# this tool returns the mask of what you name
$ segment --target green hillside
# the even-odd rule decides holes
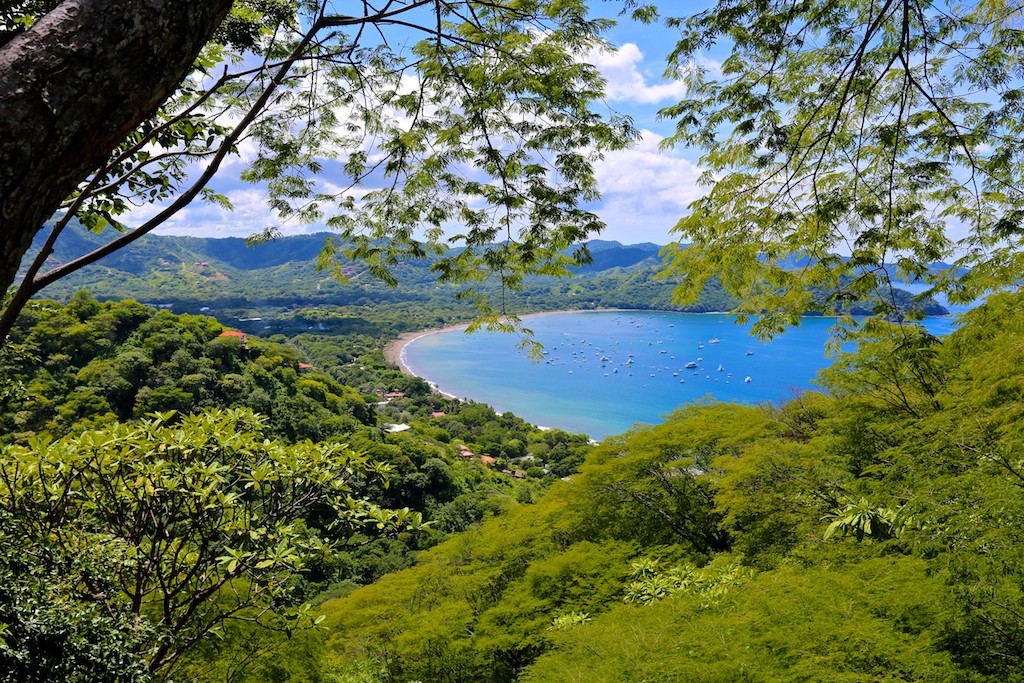
[[[956,681],[989,682],[1018,680],[1024,667],[1021,516],[1024,512],[1020,459],[1023,349],[1016,338],[1024,320],[1020,293],[997,296],[967,316],[961,329],[944,341],[885,326],[823,377],[830,394],[808,393],[777,409],[716,404],[688,406],[660,424],[607,440],[591,453],[579,473],[553,486],[536,503],[521,505],[418,556],[416,565],[323,605],[324,628],[292,640],[239,678],[251,681]]]
[[[244,617],[272,607],[288,627],[259,628],[252,618],[225,620],[175,664],[176,675],[195,681],[403,681],[883,680],[1013,681],[1024,666],[1022,553],[1016,520],[1024,513],[1018,450],[1024,390],[1020,376],[1022,293],[1004,293],[971,312],[949,339],[939,340],[911,327],[873,323],[856,353],[845,354],[821,378],[826,393],[807,393],[779,408],[700,403],[680,410],[661,424],[612,437],[593,449],[583,437],[538,429],[484,406],[445,399],[386,364],[381,353],[402,307],[379,307],[348,332],[340,312],[323,317],[325,330],[268,339],[235,336],[214,318],[159,311],[133,302],[98,302],[85,297],[33,303],[19,323],[3,368],[9,382],[0,411],[6,441],[0,467],[0,533],[5,545],[25,549],[0,561],[0,589],[13,606],[0,616],[11,658],[41,653],[37,640],[58,629],[77,639],[64,657],[99,657],[87,623],[101,624],[130,669],[160,637],[187,638],[189,633],[139,607],[118,586],[130,572],[149,595],[170,589],[138,569],[139,548],[187,547],[187,534],[166,547],[110,510],[147,504],[157,529],[183,512],[181,482],[202,482],[202,494],[257,501],[264,470],[283,484],[338,457],[352,464],[346,499],[305,507],[270,536],[295,548],[290,570],[256,537],[228,549],[239,556],[189,555],[246,597]],[[36,631],[29,618],[45,591],[60,605]],[[202,599],[202,613],[231,613],[234,597],[217,592]],[[105,587],[103,614],[74,587],[95,580]],[[76,463],[116,463],[119,486],[107,489],[100,472]],[[295,473],[250,468],[257,462],[304,463]],[[267,567],[278,568],[273,591],[252,593],[243,587],[268,581]],[[132,623],[151,623],[164,637],[130,629]]]
[[[478,315],[471,301],[457,299],[464,285],[438,283],[432,260],[406,261],[393,268],[399,287],[391,288],[373,278],[358,261],[342,267],[348,282],[339,282],[332,274],[316,269],[318,254],[328,233],[285,237],[252,247],[239,238],[198,238],[149,235],[97,263],[56,283],[43,292],[48,297],[65,298],[83,290],[102,300],[130,298],[152,304],[166,306],[177,312],[214,313],[224,320],[259,317],[263,325],[245,327],[249,331],[295,332],[299,329],[288,320],[292,310],[301,307],[366,307],[402,303],[433,312],[444,323],[467,321]],[[658,276],[662,269],[657,244],[623,245],[617,242],[594,240],[590,246],[592,263],[576,268],[574,278],[526,277],[521,290],[507,293],[503,300],[511,313],[594,308],[633,308],[696,312],[727,311],[736,307],[737,301],[724,292],[717,281],[710,282],[698,301],[681,307],[671,298],[676,282]],[[67,262],[80,255],[99,238],[78,226],[52,257],[54,263]],[[878,294],[894,298],[898,309],[919,308],[928,315],[942,315],[946,311],[932,300],[915,301],[909,293],[900,290]],[[852,302],[849,309],[853,314],[871,314],[875,306],[872,301]],[[494,299],[501,298],[496,284],[484,282],[476,287]]]

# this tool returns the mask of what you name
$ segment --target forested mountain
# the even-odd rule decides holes
[[[373,278],[363,265],[353,262],[341,267],[349,282],[341,283],[330,273],[316,270],[317,257],[329,233],[282,237],[253,247],[238,238],[202,238],[149,235],[87,268],[53,284],[43,294],[64,299],[83,289],[101,300],[129,298],[190,313],[213,312],[223,319],[259,317],[273,331],[294,332],[298,329],[287,316],[293,309],[314,306],[369,306],[404,303],[441,312],[441,322],[471,320],[477,313],[470,302],[455,299],[462,286],[437,283],[431,260],[406,261],[393,269],[400,286],[391,288]],[[512,313],[567,309],[596,308],[629,308],[704,312],[732,310],[738,304],[715,280],[709,283],[698,301],[681,307],[673,301],[674,280],[661,277],[660,246],[649,243],[626,245],[613,241],[592,240],[588,245],[593,262],[574,269],[575,277],[566,279],[534,276],[525,279],[522,289],[505,298]],[[100,239],[80,226],[70,231],[74,239],[62,240],[51,259],[56,263],[71,261]],[[933,316],[946,311],[932,300],[914,301],[912,295],[899,290],[882,294],[893,297],[900,310],[916,307]],[[852,313],[867,314],[875,310],[872,301],[850,302]],[[496,285],[484,283],[482,290],[497,295]],[[264,325],[245,327],[250,331],[263,331]]]
[[[158,235],[148,235],[101,260],[99,265],[112,269],[140,275],[153,271],[159,264],[208,262],[221,269],[247,271],[264,269],[295,262],[315,262],[327,239],[336,236],[326,232],[303,235],[293,235],[259,243],[251,243],[241,238],[216,238]],[[651,243],[624,245],[617,241],[591,240],[587,245],[593,256],[593,263],[581,266],[577,270],[581,272],[599,271],[614,267],[627,267],[642,263],[654,266],[662,247]],[[56,244],[51,263],[66,263],[103,244],[107,239],[85,229],[80,224],[75,224]],[[37,253],[44,240],[38,237],[31,253]]]

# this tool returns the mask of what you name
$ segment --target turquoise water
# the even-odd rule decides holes
[[[743,403],[781,402],[812,385],[817,372],[831,362],[823,355],[833,319],[805,318],[800,326],[765,344],[749,336],[749,325],[735,325],[728,315],[620,311],[563,313],[532,317],[524,321],[545,348],[544,360],[536,364],[514,346],[519,338],[507,334],[452,331],[426,334],[409,343],[403,352],[406,366],[447,394],[490,404],[499,411],[510,411],[530,422],[586,434],[598,439],[625,431],[636,423],[655,423],[679,405],[704,398]],[[931,318],[926,325],[935,335],[951,332],[952,319]],[[697,368],[684,368],[687,362],[697,363]]]

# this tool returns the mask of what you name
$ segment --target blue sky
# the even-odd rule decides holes
[[[586,59],[596,65],[607,80],[607,104],[613,111],[631,116],[643,136],[632,149],[608,154],[596,167],[603,198],[594,209],[608,226],[599,238],[617,240],[627,244],[642,242],[666,243],[671,240],[670,231],[689,203],[699,196],[697,154],[692,150],[660,150],[660,142],[673,131],[673,122],[657,120],[658,109],[676,102],[683,94],[682,83],[662,78],[665,67],[664,56],[671,50],[676,32],[661,25],[644,26],[622,21],[607,36],[618,51],[593,53]],[[212,184],[215,189],[227,195],[235,208],[230,212],[197,201],[158,229],[159,233],[219,237],[245,237],[271,225],[280,225],[284,234],[321,231],[322,226],[280,224],[267,207],[265,193],[258,187],[240,182],[237,177],[243,163],[236,160],[226,166]],[[159,210],[154,206],[134,210],[131,222],[140,221]],[[330,184],[329,173],[323,180]]]

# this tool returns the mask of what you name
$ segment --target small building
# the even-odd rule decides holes
[[[382,426],[385,432],[392,433],[396,433],[406,431],[411,429],[410,425],[402,423],[398,424],[390,424]]]
[[[458,456],[464,458],[472,458],[476,457],[474,453],[466,446],[463,444],[459,444],[458,449],[459,449]]]
[[[446,416],[446,413],[442,411],[437,411],[430,414],[431,418],[441,418]]]
[[[390,399],[398,398],[402,398],[405,396],[405,392],[400,392],[394,391],[396,392],[389,392],[385,394],[385,398]]]
[[[312,369],[313,367],[311,364],[307,363],[298,363],[298,368],[300,371],[305,370]]]
[[[218,335],[219,339],[221,337],[238,338],[244,346],[247,344],[247,335],[241,331],[233,330],[224,330]]]
[[[496,459],[490,456],[483,455],[480,456],[480,460],[485,466],[492,467],[496,464]]]

